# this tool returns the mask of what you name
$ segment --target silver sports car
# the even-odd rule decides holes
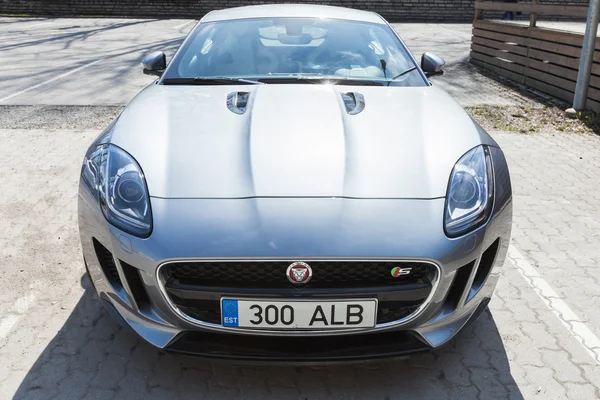
[[[79,193],[79,225],[84,258],[91,279],[107,312],[153,345],[167,350],[211,357],[318,362],[396,356],[433,349],[447,342],[484,311],[492,295],[509,243],[512,217],[511,186],[505,158],[497,143],[447,94],[427,79],[442,72],[443,60],[426,52],[418,63],[389,24],[377,14],[342,8],[306,5],[269,5],[228,9],[209,13],[191,31],[168,65],[162,51],[144,58],[144,72],[160,77],[141,92],[89,148],[83,162]]]

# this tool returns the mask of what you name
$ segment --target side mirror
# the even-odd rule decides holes
[[[164,71],[166,67],[166,58],[165,54],[161,51],[155,51],[145,56],[142,61],[143,65],[143,73],[147,75],[152,75],[161,76]]]
[[[421,62],[421,67],[427,77],[429,77],[444,74],[442,69],[445,64],[445,62],[442,58],[435,55],[431,53],[426,52],[422,55]]]

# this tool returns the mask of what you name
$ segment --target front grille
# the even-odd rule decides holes
[[[207,301],[198,301],[191,304],[183,303],[187,305],[177,304],[179,309],[185,314],[189,316],[194,319],[210,323],[217,324],[221,324],[221,320],[220,301],[205,300]]]
[[[406,306],[399,306],[392,304],[387,304],[387,302],[380,302],[378,307],[377,318],[377,324],[387,323],[403,319],[416,312],[420,305]]]
[[[160,277],[167,295],[174,305],[185,315],[195,320],[221,325],[220,297],[225,295],[230,298],[243,297],[264,297],[293,298],[304,297],[313,299],[324,298],[378,298],[377,325],[402,320],[414,314],[427,299],[437,278],[437,267],[426,262],[382,261],[312,261],[308,262],[313,271],[311,281],[301,287],[290,283],[287,278],[287,269],[293,261],[179,261],[163,265],[160,269]],[[410,268],[410,273],[394,277],[391,272],[396,266],[403,269]]]
[[[181,299],[175,299],[177,305],[180,311],[194,319],[215,324],[221,324],[221,319],[220,302],[211,300],[189,302],[181,301]],[[386,323],[399,320],[407,317],[419,308],[419,304],[413,305],[406,305],[406,303],[396,302],[389,302],[383,301],[379,302],[377,314],[377,324]]]
[[[161,269],[161,274],[165,282],[197,286],[254,289],[290,288],[297,287],[288,281],[286,272],[292,261],[206,261],[204,262],[177,262],[164,265]],[[308,263],[313,271],[312,279],[301,288],[348,288],[390,286],[413,284],[430,284],[435,277],[436,269],[432,264],[422,262],[374,261],[314,261]],[[394,267],[411,268],[410,274],[393,277],[391,271]]]

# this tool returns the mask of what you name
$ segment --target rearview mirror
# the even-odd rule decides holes
[[[312,35],[308,34],[304,34],[295,36],[284,34],[280,34],[278,35],[278,39],[282,44],[289,45],[306,45],[311,43],[313,39]]]
[[[161,76],[164,71],[166,67],[166,58],[165,54],[161,51],[156,51],[149,54],[143,58],[143,70],[144,74],[148,75],[152,75]]]
[[[421,62],[421,67],[427,77],[429,77],[444,74],[442,69],[445,64],[445,62],[442,58],[435,55],[431,53],[426,52],[422,55]]]

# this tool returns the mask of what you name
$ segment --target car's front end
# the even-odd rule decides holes
[[[107,308],[113,308],[142,337],[158,347],[210,356],[311,360],[328,360],[399,355],[436,347],[446,342],[485,308],[496,285],[498,269],[503,264],[509,239],[511,216],[510,203],[496,209],[488,222],[477,230],[457,239],[447,238],[441,224],[445,200],[268,199],[221,200],[153,199],[154,229],[150,238],[143,239],[125,233],[106,222],[94,198],[84,192],[80,198],[81,234],[85,260],[96,289]],[[377,323],[373,328],[346,330],[289,331],[273,329],[248,329],[222,326],[221,298],[234,299],[285,300],[342,301],[348,299],[377,299]],[[289,265],[300,260],[312,266],[313,275],[309,284],[298,286],[288,281],[286,271]],[[391,271],[396,267],[412,269],[408,275],[392,276]]]
[[[130,160],[115,166],[91,162],[94,155],[100,160],[121,160],[117,157],[98,156],[117,146],[102,144],[92,146],[83,168],[79,200],[80,233],[85,260],[91,277],[104,305],[150,343],[170,350],[222,357],[284,359],[315,361],[390,356],[431,349],[445,343],[486,307],[496,284],[498,269],[503,264],[510,236],[512,209],[508,172],[502,151],[491,142],[473,148],[487,160],[488,189],[492,193],[479,217],[470,219],[473,224],[457,235],[448,232],[448,196],[427,198],[363,198],[352,196],[175,196],[169,197],[144,195],[148,204],[141,207],[152,218],[146,234],[115,220],[107,204],[119,205],[110,195],[141,197],[140,193],[127,188],[127,178],[123,190],[113,188],[125,175],[116,171],[131,171]],[[326,316],[319,315],[313,326],[300,328],[228,326],[221,314],[222,299],[242,301],[247,299],[284,305],[290,302],[307,301],[322,305]],[[331,325],[348,316],[339,308],[361,300],[375,301],[374,324],[360,327]],[[290,280],[288,268],[293,263],[307,263],[313,275],[306,284]],[[108,177],[104,183],[85,177],[86,173],[103,169],[111,172],[97,174]],[[331,305],[338,305],[338,316],[332,316]],[[452,167],[454,180],[462,168]]]
[[[444,92],[427,84],[422,71],[412,67],[405,71],[402,84],[392,78],[315,83],[302,76],[251,76],[233,83],[226,78],[169,78],[171,65],[161,80],[145,89],[89,149],[84,160],[79,193],[79,223],[82,247],[88,272],[106,310],[150,343],[166,350],[222,358],[324,362],[397,356],[433,349],[446,343],[487,308],[508,248],[512,220],[511,187],[505,157],[495,142]],[[277,37],[285,43],[272,51],[315,51],[324,41],[303,35],[272,36],[272,27],[282,22],[278,20],[252,21],[248,29],[267,26],[267,51]],[[338,29],[345,37],[358,29],[321,18],[317,24],[291,18],[284,29],[295,32],[305,23],[318,35]],[[376,20],[359,24],[370,44],[368,50],[384,54],[384,46],[374,42],[390,28]],[[192,69],[217,40],[212,32],[196,58],[180,56]],[[377,65],[389,74],[394,63],[390,60],[362,68],[366,75]],[[230,56],[212,58],[232,65]],[[348,74],[336,64],[333,73]],[[282,8],[293,15],[298,9]]]

